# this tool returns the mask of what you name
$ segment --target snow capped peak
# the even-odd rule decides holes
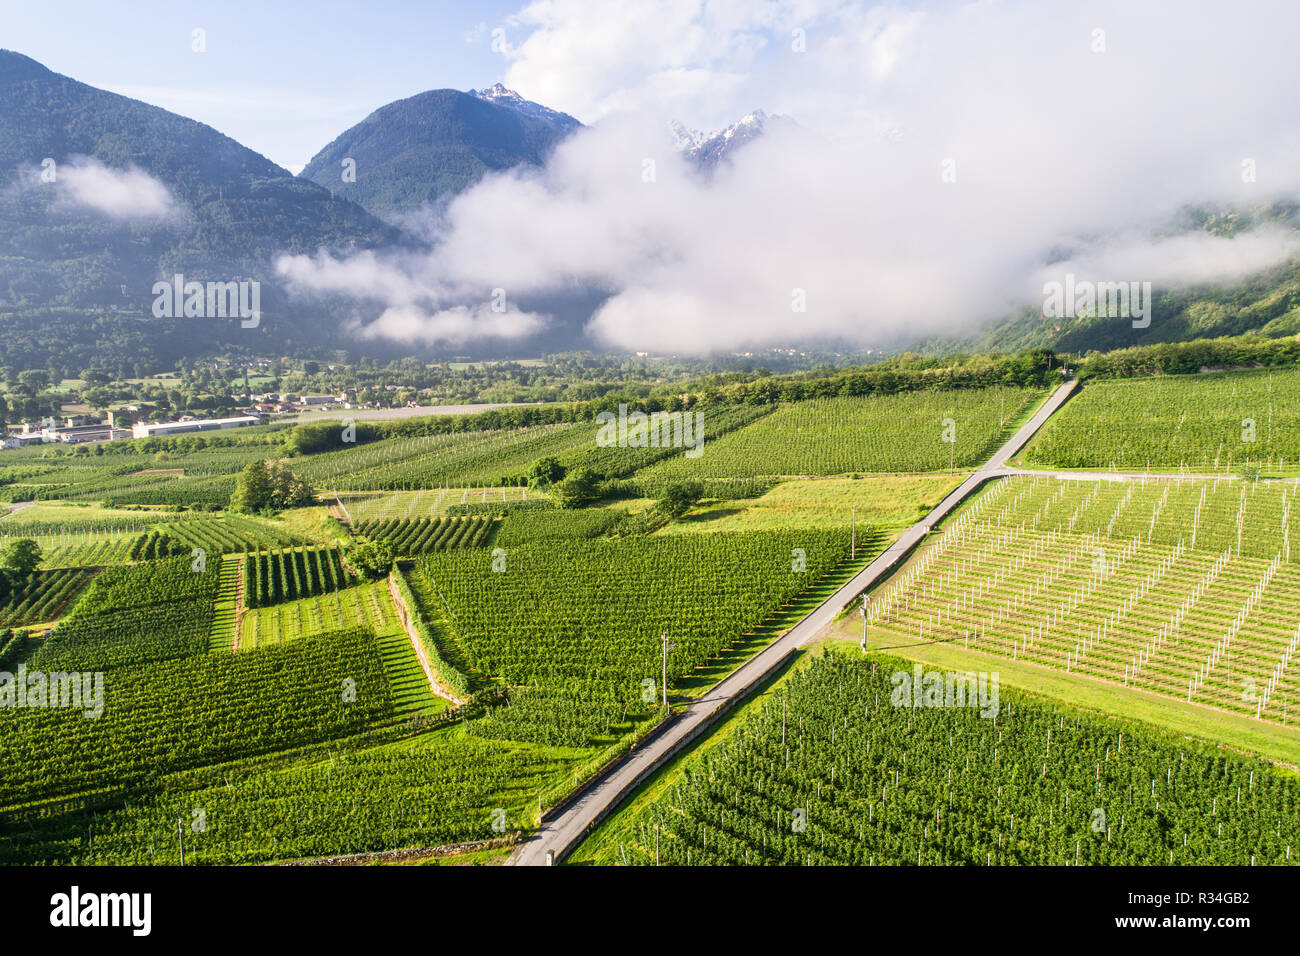
[[[674,149],[681,151],[687,151],[697,147],[707,139],[708,135],[698,130],[690,129],[674,119],[669,125],[669,129],[672,136]]]
[[[771,116],[760,109],[749,113],[725,128],[710,134],[690,129],[675,121],[669,124],[674,148],[696,164],[701,169],[710,170],[729,157],[731,152],[763,134],[771,121],[790,122],[786,117],[779,115]]]
[[[470,95],[490,103],[513,110],[521,114],[542,122],[557,130],[566,132],[582,125],[579,121],[569,115],[549,108],[524,98],[518,93],[497,82],[491,87],[470,91]]]
[[[526,102],[518,93],[505,87],[503,83],[497,82],[494,86],[474,91],[474,95],[481,99],[492,101],[505,100],[512,102]]]

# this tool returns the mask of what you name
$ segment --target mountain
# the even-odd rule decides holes
[[[1040,308],[1027,308],[989,324],[966,337],[930,339],[913,347],[924,354],[996,351],[1011,353],[1033,348],[1048,348],[1059,352],[1082,353],[1251,333],[1274,338],[1300,334],[1300,260],[1293,259],[1231,283],[1205,284],[1174,289],[1152,287],[1151,324],[1145,328],[1134,328],[1130,320],[1099,316],[1045,318]],[[1171,232],[1199,231],[1226,238],[1263,225],[1300,231],[1300,203],[1284,201],[1257,207],[1189,207],[1169,226]]]
[[[488,173],[524,164],[541,164],[557,142],[581,125],[576,119],[526,100],[499,84],[489,89],[467,93],[448,89],[428,91],[381,107],[327,145],[310,161],[299,176],[353,200],[377,216],[395,218],[461,191]],[[345,179],[345,171],[355,169],[355,179]]]
[[[787,117],[779,115],[771,116],[761,110],[757,110],[746,115],[736,122],[719,131],[709,134],[689,129],[676,121],[669,125],[674,142],[674,148],[688,158],[701,172],[711,172],[732,157],[734,153],[748,143],[760,137],[774,125],[793,123]]]
[[[278,253],[367,248],[398,241],[399,234],[355,204],[301,179],[207,125],[58,74],[22,54],[0,49],[0,361],[11,364],[172,361],[177,354],[236,345],[253,349],[321,342],[321,310],[296,310],[278,291],[272,261]],[[153,282],[179,273],[197,281],[259,280],[264,321],[254,330],[228,320],[158,320],[152,316]]]
[[[571,132],[583,125],[576,119],[569,115],[525,99],[516,92],[507,88],[500,82],[491,87],[471,92],[474,97],[515,111],[523,115],[548,125],[558,133],[563,135]]]

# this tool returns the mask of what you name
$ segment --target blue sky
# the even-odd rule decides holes
[[[481,88],[503,79],[508,62],[491,51],[490,30],[521,5],[517,2],[454,2],[298,0],[187,2],[172,0],[6,2],[0,46],[26,54],[53,70],[92,85],[128,95],[205,122],[294,171],[334,137],[381,105],[425,90],[439,88]],[[192,52],[192,33],[196,28],[205,30],[206,53]],[[507,38],[522,36],[524,30],[507,28]]]

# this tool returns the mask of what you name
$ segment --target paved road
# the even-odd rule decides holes
[[[577,846],[584,836],[657,768],[707,730],[751,690],[765,680],[799,648],[811,642],[857,596],[880,579],[945,516],[988,479],[1015,472],[1006,465],[1071,394],[1077,383],[1072,380],[1063,383],[1024,426],[1011,437],[983,467],[965,480],[920,521],[906,530],[891,546],[773,644],[757,654],[686,709],[662,731],[637,748],[605,774],[588,784],[560,814],[552,819],[520,846],[507,862],[512,865],[544,865],[552,861],[558,863]]]

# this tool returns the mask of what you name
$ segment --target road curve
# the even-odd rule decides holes
[[[943,518],[988,479],[1014,473],[1006,465],[1072,393],[1077,383],[1072,379],[1063,383],[1022,427],[980,469],[966,479],[921,520],[904,531],[891,546],[776,641],[741,666],[610,769],[586,785],[564,809],[535,832],[511,856],[507,865],[544,865],[561,862],[598,823],[668,759],[697,738],[789,658],[799,648],[809,643],[856,597],[879,580]]]

